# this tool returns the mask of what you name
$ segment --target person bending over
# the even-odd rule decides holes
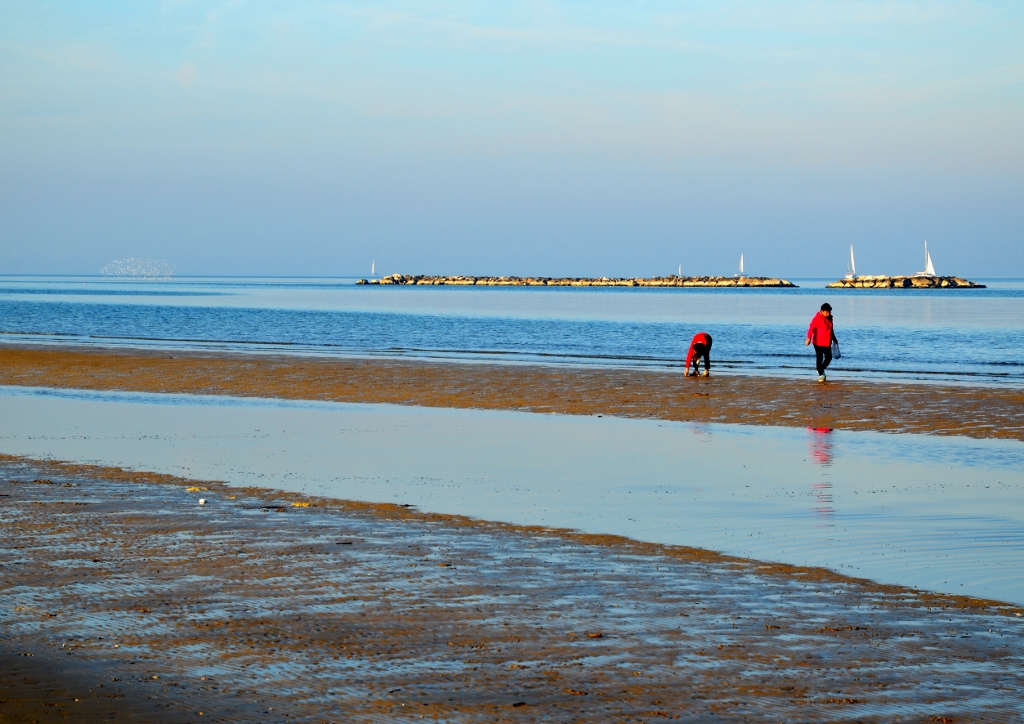
[[[832,354],[831,345],[833,341],[837,341],[834,331],[834,321],[832,317],[832,308],[827,302],[820,306],[820,312],[813,317],[809,326],[805,346],[813,344],[816,356],[816,367],[819,377],[819,382],[826,382],[825,370],[832,361]]]
[[[700,359],[703,358],[704,362],[704,371],[703,376],[707,377],[710,373],[710,352],[712,345],[712,338],[707,332],[699,332],[694,337],[689,348],[686,360],[686,371],[687,376],[696,376],[698,373]],[[691,373],[691,364],[693,368]]]

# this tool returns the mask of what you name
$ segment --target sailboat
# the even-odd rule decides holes
[[[925,256],[925,270],[914,274],[913,277],[936,277],[937,275],[934,268],[927,245],[927,241],[924,242]]]
[[[677,277],[681,278],[681,265],[679,265],[678,274],[677,272]]]
[[[372,261],[371,266],[371,276],[374,276],[375,274],[375,261]]]
[[[745,272],[744,271],[744,256],[741,252],[741,254],[738,273],[734,276],[740,277],[744,276]]]
[[[852,243],[850,249],[850,255],[848,271],[845,277],[848,280],[852,280],[856,278],[856,273],[854,257],[854,253]]]

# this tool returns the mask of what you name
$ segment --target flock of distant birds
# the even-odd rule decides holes
[[[380,278],[360,279],[356,284],[365,285],[483,286],[588,286],[697,287],[796,287],[785,279],[745,276],[744,255],[741,253],[738,272],[731,277],[717,276],[693,276],[683,277],[681,265],[677,274],[664,277],[601,278],[486,276],[443,276],[394,274]],[[868,288],[908,289],[933,288],[949,289],[966,288],[984,288],[984,285],[958,277],[937,275],[925,240],[924,244],[925,266],[923,271],[903,276],[871,275],[857,275],[853,248],[851,244],[848,271],[844,278],[828,285],[827,288],[863,289]],[[374,260],[371,264],[371,278],[376,276]]]

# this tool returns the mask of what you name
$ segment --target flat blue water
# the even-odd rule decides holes
[[[1024,444],[1015,441],[759,427],[390,406],[0,387],[0,452],[37,458],[57,458],[357,500],[411,504],[422,510],[628,536],[640,540],[702,547],[757,559],[827,567],[849,575],[934,590],[1024,603]]]
[[[185,278],[164,282],[124,282],[95,277],[6,277],[0,277],[0,340],[80,344],[206,348],[310,354],[397,356],[560,364],[671,368],[679,366],[694,332],[705,330],[714,337],[713,362],[719,372],[801,375],[813,372],[813,354],[803,344],[807,323],[824,300],[833,304],[843,357],[830,368],[833,378],[865,377],[1022,385],[1024,376],[1024,281],[991,281],[984,290],[824,290],[825,280],[798,280],[799,290],[370,287],[354,285],[355,279]]]

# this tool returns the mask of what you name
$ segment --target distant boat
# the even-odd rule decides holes
[[[371,266],[371,276],[374,276],[375,274],[375,261],[372,261]]]
[[[681,278],[681,265],[679,265],[678,274],[677,272],[677,277]]]
[[[854,256],[854,251],[851,243],[850,250],[850,255],[848,271],[845,277],[848,280],[852,280],[856,278],[856,272]]]
[[[738,273],[734,276],[741,277],[745,275],[744,267],[744,256],[745,255],[741,254]]]
[[[927,245],[927,241],[924,242],[925,258],[925,270],[914,274],[913,277],[936,277],[937,275],[934,268]]]

